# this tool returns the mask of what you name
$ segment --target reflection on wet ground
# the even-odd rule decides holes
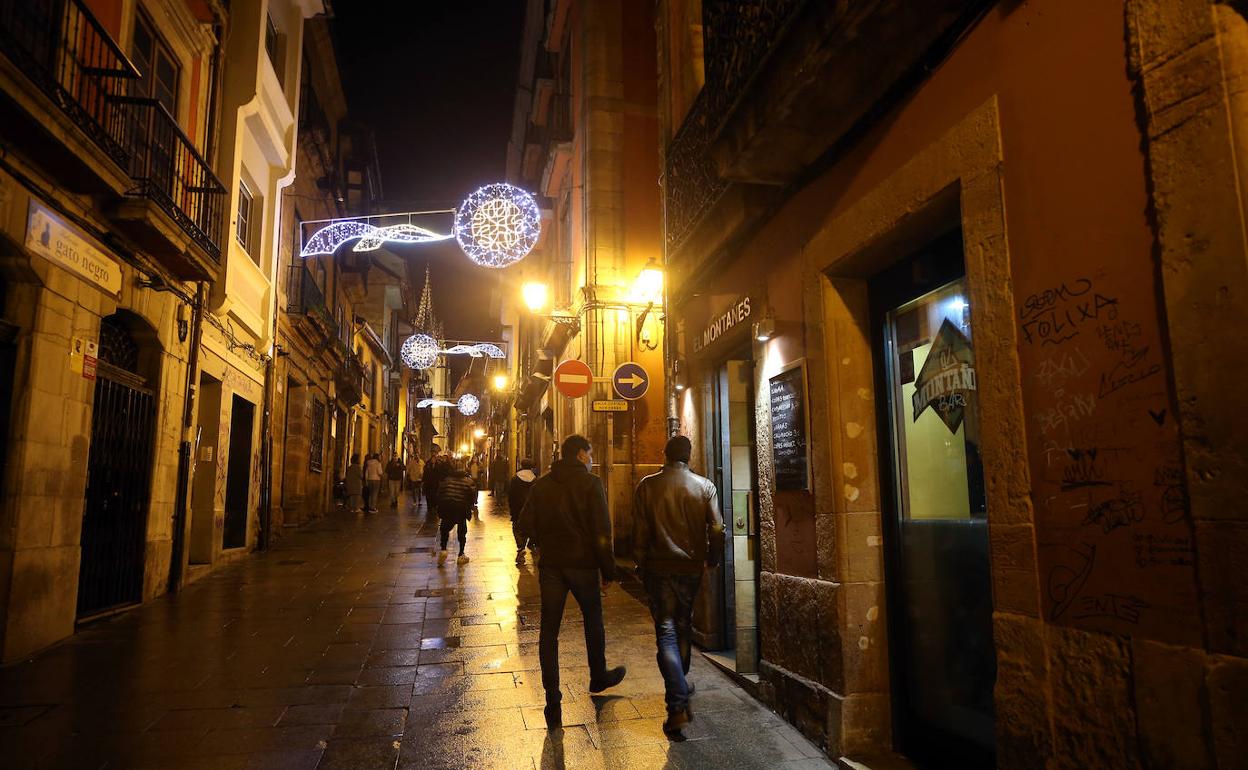
[[[0,766],[7,768],[371,769],[376,768],[781,768],[792,770],[832,767],[819,751],[696,654],[693,668],[695,720],[681,743],[669,743],[659,727],[665,710],[648,612],[638,600],[617,585],[605,598],[609,665],[627,664],[627,680],[606,694],[590,696],[579,610],[569,601],[561,637],[564,730],[546,731],[537,654],[538,592],[535,566],[517,567],[506,508],[482,494],[482,521],[470,523],[467,565],[435,565],[435,525],[411,504],[365,516],[336,512],[313,525],[287,534],[273,550],[225,567],[182,592],[89,628],[26,662],[0,670]]]

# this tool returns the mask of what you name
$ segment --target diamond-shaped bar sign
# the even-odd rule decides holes
[[[578,360],[570,359],[562,362],[557,366],[553,373],[554,384],[557,391],[568,398],[579,398],[588,394],[593,382],[593,374],[588,365]]]
[[[617,367],[612,378],[613,390],[622,398],[628,400],[637,400],[643,397],[649,388],[649,376],[645,368],[635,362],[625,362]]]
[[[912,395],[913,419],[916,423],[925,410],[931,407],[952,433],[956,433],[963,421],[966,408],[972,406],[977,393],[977,379],[971,342],[947,317],[940,327],[914,385],[915,389]]]

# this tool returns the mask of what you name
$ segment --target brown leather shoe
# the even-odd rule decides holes
[[[667,717],[662,726],[664,733],[670,738],[679,740],[683,740],[684,737],[681,730],[690,723],[690,716],[687,709],[683,709],[678,711],[670,712]]]

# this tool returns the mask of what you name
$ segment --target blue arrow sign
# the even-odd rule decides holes
[[[648,390],[650,381],[648,373],[640,364],[633,362],[625,362],[617,367],[612,377],[612,383],[615,393],[620,397],[627,400],[636,400],[642,398]]]

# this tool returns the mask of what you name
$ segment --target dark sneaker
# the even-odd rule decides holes
[[[523,550],[518,550],[515,561],[516,566],[523,566],[525,563],[525,554]]]
[[[545,706],[543,711],[546,725],[548,730],[562,729],[562,721],[561,704],[549,704]]]
[[[618,666],[607,671],[601,680],[597,681],[591,680],[589,690],[592,693],[599,693],[617,685],[625,678],[626,672],[626,666]]]
[[[684,740],[682,729],[690,723],[690,716],[687,709],[683,709],[675,712],[670,712],[667,717],[662,726],[664,733],[670,738],[678,740]]]

